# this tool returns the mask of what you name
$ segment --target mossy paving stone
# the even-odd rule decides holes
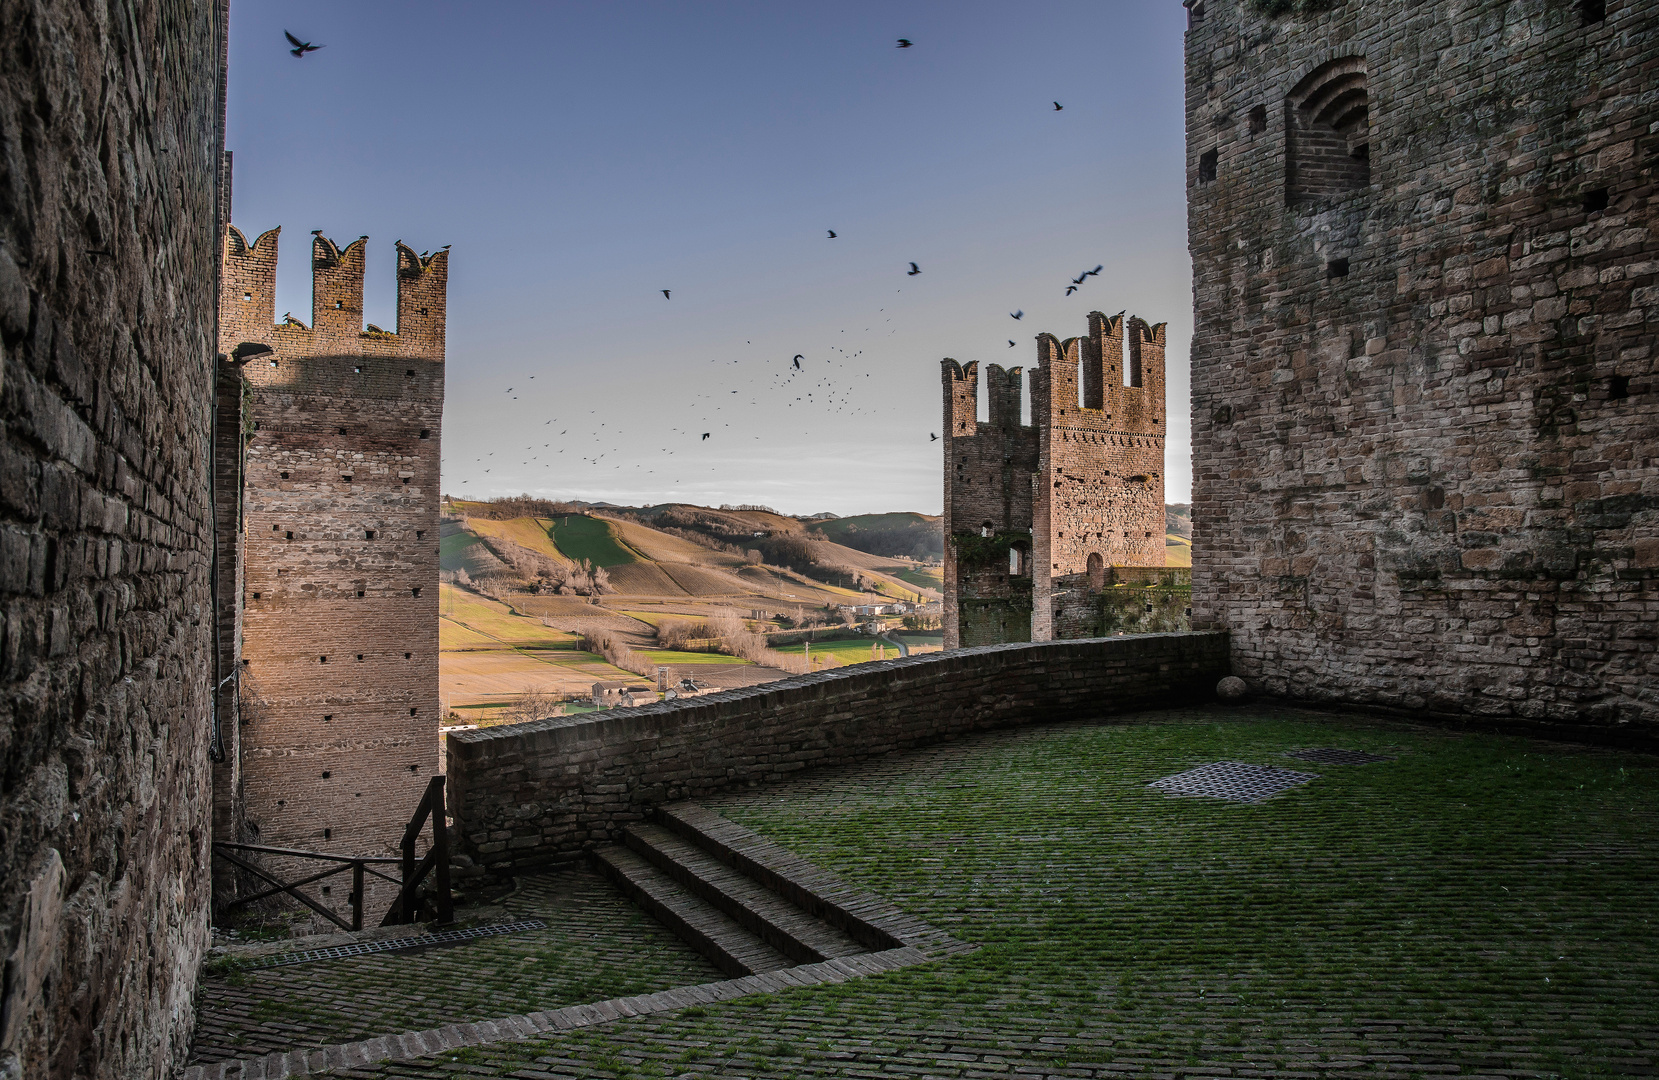
[[[1659,1075],[1659,760],[1648,756],[1268,707],[1152,713],[1101,725],[1067,725],[990,734],[708,801],[708,806],[982,949],[975,953],[879,976],[613,1023],[550,1039],[489,1045],[451,1055],[349,1071],[359,1077],[979,1076],[1503,1076],[1626,1077]],[[1380,764],[1323,766],[1320,779],[1255,805],[1166,796],[1146,783],[1218,759],[1277,765],[1287,749],[1333,746],[1392,758]]]

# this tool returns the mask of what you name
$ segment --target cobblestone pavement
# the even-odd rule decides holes
[[[503,903],[511,919],[539,917],[548,929],[442,945],[204,978],[200,987],[197,1027],[190,1065],[245,1058],[277,1050],[323,1045],[653,991],[723,978],[720,972],[585,866],[525,879]]]
[[[977,952],[879,976],[618,1021],[536,1041],[508,1042],[339,1073],[360,1078],[923,1077],[1629,1077],[1659,1073],[1659,758],[1266,707],[1154,714],[1101,725],[1069,725],[995,733],[707,801],[709,806],[981,949]],[[1147,783],[1212,761],[1287,764],[1285,750],[1316,747],[1369,751],[1393,760],[1362,765],[1321,765],[1319,779],[1255,805],[1162,794]]]

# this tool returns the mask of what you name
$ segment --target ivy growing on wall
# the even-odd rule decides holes
[[[1286,15],[1305,16],[1329,11],[1341,4],[1344,0],[1250,0],[1250,6],[1255,12],[1272,17]]]
[[[1007,567],[1009,562],[1009,550],[1018,543],[1030,546],[1030,533],[1015,531],[1011,532],[997,532],[989,537],[970,532],[953,533],[951,539],[958,566],[963,569],[997,566]]]

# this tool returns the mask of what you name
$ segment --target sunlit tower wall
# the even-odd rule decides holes
[[[274,315],[278,228],[249,243],[240,231],[227,228],[221,303],[221,353],[239,358],[246,396],[242,527],[243,559],[240,700],[241,817],[245,834],[261,844],[346,854],[391,853],[439,763],[438,570],[440,433],[443,403],[447,249],[425,256],[397,244],[397,330],[362,323],[366,237],[342,248],[318,233],[312,238],[313,306],[311,325]],[[343,914],[349,890],[342,884],[315,898]],[[371,891],[369,905],[377,910],[391,899]]]

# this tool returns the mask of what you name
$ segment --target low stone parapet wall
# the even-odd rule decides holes
[[[743,784],[778,780],[806,768],[850,763],[977,731],[1029,723],[1101,717],[1118,712],[1207,700],[1228,669],[1228,635],[1223,631],[988,646],[865,664],[689,699],[447,735],[449,789],[459,848],[494,873],[524,870],[573,855],[590,843],[607,841],[626,824],[640,820],[655,806]]]

